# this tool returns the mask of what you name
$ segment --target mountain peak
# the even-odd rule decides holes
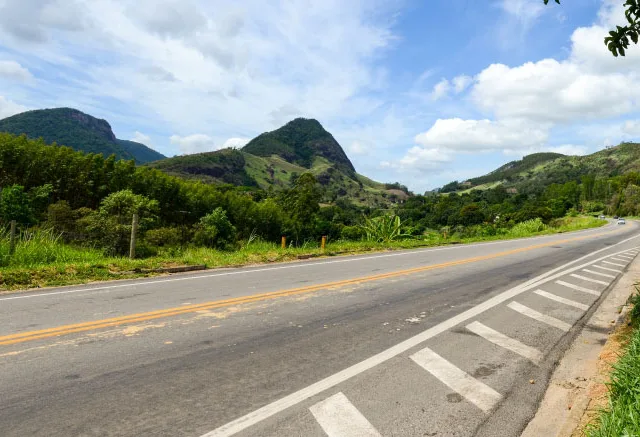
[[[134,159],[139,163],[165,158],[163,155],[141,144],[117,139],[110,125],[106,120],[97,118],[73,108],[64,107],[59,108],[34,110],[25,112],[0,120],[0,132],[7,132],[17,135],[25,135],[32,139],[43,138],[46,143],[55,143],[88,153],[101,154],[105,156],[115,155],[117,159]]]
[[[340,145],[330,133],[315,119],[296,118],[278,129],[264,133],[253,139],[242,150],[246,152],[258,156],[267,157],[276,155],[289,162],[300,165],[306,168],[311,168],[316,157],[321,157],[351,174],[355,174],[355,168]]]

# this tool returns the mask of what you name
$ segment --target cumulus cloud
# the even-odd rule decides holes
[[[356,155],[362,155],[366,153],[367,149],[360,141],[353,141],[348,148],[348,150],[351,154]]]
[[[435,85],[432,92],[431,96],[433,100],[438,100],[448,95],[450,91],[451,87],[450,83],[447,79],[443,79]]]
[[[465,75],[461,75],[456,77],[455,77],[452,82],[453,82],[453,87],[455,92],[459,94],[466,90],[468,86],[472,83],[473,79],[469,76]]]
[[[466,75],[460,75],[451,80],[443,79],[435,85],[431,94],[432,100],[436,101],[448,96],[452,92],[458,94],[464,92],[473,81],[473,79]]]
[[[28,69],[22,66],[18,62],[12,61],[0,60],[0,78],[5,77],[10,79],[21,80],[27,80],[32,78],[32,76]]]
[[[217,147],[213,139],[209,136],[205,134],[194,134],[186,136],[172,135],[170,138],[170,142],[178,147],[183,154],[189,154],[214,151],[219,149],[222,147]]]
[[[1,119],[23,112],[27,110],[27,108],[3,97],[4,96],[0,96],[0,119]]]
[[[144,26],[145,29],[149,31],[165,37],[179,37],[194,33],[207,26],[207,19],[194,2],[181,0],[139,0],[127,9],[127,13]]]
[[[130,140],[136,142],[143,144],[147,146],[151,146],[152,142],[151,137],[136,130],[133,136]]]
[[[557,153],[574,156],[575,155],[579,156],[587,154],[588,148],[584,146],[579,145],[567,144],[562,145],[549,147],[545,151]]]
[[[630,136],[640,136],[640,120],[627,120],[624,124],[622,128],[623,133]]]
[[[250,140],[249,138],[241,138],[233,137],[235,138],[230,138],[226,140],[223,144],[221,148],[230,148],[239,149],[245,146]]]
[[[539,126],[528,126],[518,121],[511,121],[497,122],[486,119],[482,120],[466,120],[455,118],[453,119],[438,119],[428,131],[418,134],[415,138],[415,142],[425,147],[444,149],[467,152],[480,151],[480,152],[518,147],[529,148],[539,146],[545,143],[548,138],[547,130]]]
[[[443,169],[443,164],[448,163],[452,160],[451,154],[446,150],[435,148],[426,148],[415,146],[408,150],[406,154],[399,160],[395,162],[384,161],[380,164],[384,167],[388,167],[401,170],[423,171],[427,170],[432,171]]]

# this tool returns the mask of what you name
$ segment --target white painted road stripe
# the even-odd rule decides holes
[[[570,276],[578,279],[590,282],[601,284],[607,286],[609,285],[609,282],[599,280],[586,277],[581,275],[575,274],[570,274]]]
[[[614,279],[615,277],[616,279],[616,275],[612,275],[594,271],[592,270],[587,269],[583,269],[582,271],[598,276],[600,276]]]
[[[316,404],[309,408],[309,409],[328,437],[381,437],[381,435],[361,413],[357,409],[342,392]]]
[[[615,263],[604,260],[602,262],[606,264],[614,265],[617,266],[622,267],[626,267],[626,265],[624,264]]]
[[[625,254],[621,254],[616,256],[619,258],[632,259],[635,257],[633,255]]]
[[[442,333],[503,303],[508,300],[545,282],[552,281],[565,275],[569,272],[576,271],[607,258],[610,254],[577,266],[568,268],[569,266],[620,245],[627,243],[640,237],[640,235],[635,235],[612,245],[595,251],[540,275],[524,283],[503,292],[473,307],[375,355],[275,401],[223,425],[201,436],[202,437],[228,437],[244,430],[307,399],[354,377]]]
[[[476,379],[472,377],[462,370],[452,364],[428,348],[425,348],[410,357],[411,359],[453,390],[475,405],[486,413],[490,412],[498,403],[502,397],[498,392]]]
[[[600,269],[614,272],[618,273],[622,273],[622,271],[617,269],[610,268],[598,265],[593,265],[590,267],[594,267]]]
[[[539,289],[533,292],[538,295],[555,301],[561,303],[586,311],[589,307],[589,305],[584,304],[568,299],[561,297],[556,295]]]
[[[510,302],[507,306],[511,309],[533,319],[562,330],[566,332],[570,330],[572,325],[556,318],[546,315],[526,306],[521,304],[517,302]]]
[[[597,296],[600,296],[601,292],[587,288],[563,281],[559,280],[558,279],[555,283],[577,291],[581,291],[587,293]]]
[[[511,351],[537,364],[539,364],[543,358],[542,352],[517,340],[507,336],[477,321],[466,326],[467,329],[477,335],[501,347]]]
[[[628,264],[629,260],[621,258],[615,257],[614,257],[609,258],[616,261],[627,262]]]

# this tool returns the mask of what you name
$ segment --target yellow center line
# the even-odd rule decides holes
[[[0,336],[0,346],[20,343],[110,327],[152,320],[201,311],[285,297],[348,285],[366,283],[386,279],[405,276],[427,271],[493,259],[559,244],[593,238],[611,233],[611,232],[597,234],[556,241],[475,257],[386,273],[355,278],[308,286],[252,295],[229,299],[189,305],[98,320],[49,328],[45,329]]]

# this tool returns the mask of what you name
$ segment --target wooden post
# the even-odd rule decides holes
[[[12,220],[10,223],[10,238],[9,255],[13,255],[15,251],[16,241],[16,220]]]
[[[282,249],[286,249],[286,236],[283,235],[281,239],[281,245]]]
[[[321,251],[323,252],[325,251],[327,236],[323,235],[321,241]]]
[[[138,214],[134,212],[132,222],[131,238],[130,243],[130,253],[129,257],[132,259],[136,258],[135,257],[136,237],[138,226]]]

